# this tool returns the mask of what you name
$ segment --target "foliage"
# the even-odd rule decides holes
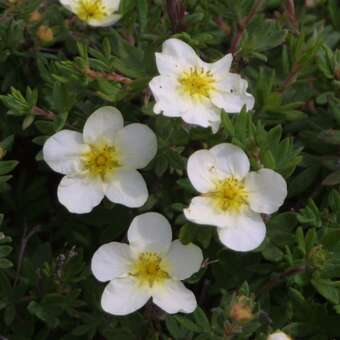
[[[294,1],[221,0],[123,0],[121,6],[122,18],[115,27],[92,29],[73,17],[56,0],[0,0],[0,74],[1,80],[0,204],[1,210],[0,245],[0,336],[12,340],[77,339],[242,339],[264,339],[271,332],[279,328],[296,338],[318,340],[340,338],[339,318],[340,310],[340,158],[340,53],[338,49],[340,38],[340,10],[336,0],[297,1],[294,10]],[[57,202],[56,189],[60,176],[51,171],[42,160],[41,148],[47,137],[64,128],[80,131],[89,114],[104,104],[118,106],[127,122],[142,122],[151,127],[158,137],[159,152],[153,162],[142,172],[151,192],[148,202],[141,209],[129,209],[106,201],[88,215],[71,215]],[[191,315],[167,315],[151,305],[127,317],[113,317],[100,309],[100,297],[103,287],[91,275],[89,265],[94,251],[105,242],[122,240],[133,217],[149,210],[159,211],[171,221],[174,233],[185,243],[194,242],[203,248],[205,259],[202,270],[185,282],[197,295],[200,307]],[[282,174],[288,182],[289,196],[279,212],[267,218],[268,235],[260,248],[250,253],[236,253],[222,247],[213,228],[187,223],[182,212],[195,192],[186,176],[186,161],[193,151],[227,141],[238,145],[247,152],[253,169],[268,167]],[[162,41],[172,36],[182,39],[195,48],[206,61],[215,61],[231,49],[234,54],[233,70],[249,80],[249,91],[256,99],[255,112],[232,116],[222,112],[223,127],[216,135],[206,129],[186,125],[181,120],[154,115],[148,83],[156,73],[154,53],[160,50]],[[252,313],[247,320],[235,319],[231,311],[241,296]],[[182,3],[186,10],[175,14],[172,2]],[[49,40],[42,33],[41,25],[49,29]]]

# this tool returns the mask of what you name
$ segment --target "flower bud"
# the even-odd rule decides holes
[[[328,251],[324,249],[322,245],[317,245],[311,249],[307,256],[308,265],[309,267],[312,271],[325,269],[324,268],[327,262],[328,256]]]
[[[30,16],[29,21],[30,22],[32,23],[41,21],[42,17],[41,13],[37,10],[36,10],[32,12]]]
[[[237,297],[236,297],[235,301],[232,304],[229,312],[230,318],[236,321],[242,322],[246,322],[252,320],[253,318],[253,307],[251,301],[247,296],[242,295]]]
[[[54,40],[54,36],[53,31],[50,27],[43,25],[42,25],[38,28],[37,32],[37,36],[41,42],[45,43],[49,43],[53,41]]]
[[[5,156],[7,153],[7,152],[1,145],[0,148],[0,160],[2,160]]]

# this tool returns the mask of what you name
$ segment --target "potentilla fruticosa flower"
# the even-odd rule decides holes
[[[275,331],[277,332],[273,333],[267,337],[267,340],[292,340],[292,338],[288,336],[288,335],[281,331]]]
[[[189,45],[182,41],[177,39],[169,39],[164,42],[162,52],[156,54],[156,63],[160,75],[153,78],[149,85],[156,101],[154,108],[156,114],[162,113],[166,116],[173,117],[181,117],[185,122],[204,127],[211,127],[213,132],[217,132],[219,128],[221,120],[221,109],[229,113],[239,113],[244,105],[250,111],[254,105],[254,97],[250,94],[246,92],[248,85],[247,81],[241,78],[238,74],[230,73],[231,64],[233,59],[231,53],[221,59],[213,63],[207,63],[201,60],[194,50]]]
[[[264,168],[256,172],[249,172],[250,168],[249,159],[243,150],[232,144],[223,143],[215,146],[209,150],[200,150],[193,153],[189,158],[187,168],[188,176],[193,186],[201,194],[191,200],[190,206],[183,211],[187,219],[195,223],[216,226],[221,242],[230,249],[238,251],[249,251],[258,247],[265,238],[266,230],[261,214],[271,214],[278,210],[285,200],[287,193],[287,187],[286,182],[282,176],[273,170]]]
[[[43,148],[43,157],[47,164],[55,171],[65,175],[58,188],[58,200],[72,213],[88,213],[103,200],[104,196],[114,203],[122,204],[129,207],[140,207],[145,203],[148,197],[148,191],[142,175],[136,169],[145,168],[157,153],[157,138],[151,129],[145,125],[136,123],[125,126],[122,115],[119,110],[113,107],[102,107],[94,112],[86,121],[82,134],[76,131],[64,130],[56,133],[47,140]]]
[[[102,27],[111,25],[117,22],[122,16],[118,13],[120,4],[120,0],[60,0],[60,3],[77,16],[81,20],[87,23],[88,25],[96,27]]]
[[[103,292],[101,302],[103,310],[114,315],[126,315],[139,309],[152,298],[153,303],[170,314],[181,312],[190,313],[195,310],[197,304],[194,294],[181,282],[200,270],[203,258],[200,248],[193,244],[184,245],[178,240],[172,241],[172,233],[170,224],[164,216],[154,212],[150,212],[134,217],[127,234],[129,244],[114,242],[105,244],[96,251],[93,257],[91,266],[94,276],[101,282],[109,282]]]

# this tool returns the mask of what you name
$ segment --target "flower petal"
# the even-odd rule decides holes
[[[212,93],[211,98],[212,102],[218,107],[224,109],[224,111],[231,113],[239,113],[244,105],[246,105],[247,110],[251,110],[254,106],[255,101],[253,96],[247,92],[248,82],[244,79],[242,79],[240,75],[230,73],[225,76],[220,78],[217,84],[217,90]]]
[[[210,64],[208,64],[210,69],[213,73],[215,77],[215,78],[219,79],[223,78],[229,73],[231,66],[233,58],[232,54],[227,54],[227,55],[215,62]]]
[[[156,104],[154,108],[154,113],[158,114],[162,112],[166,116],[173,117],[177,117],[181,116],[184,111],[190,107],[189,103],[181,96],[178,93],[177,86],[178,88],[178,83],[175,78],[167,76],[157,76],[150,81],[149,86],[156,100]]]
[[[180,60],[172,57],[172,56],[162,53],[156,53],[155,55],[157,68],[160,74],[163,75],[174,76],[178,75],[181,70],[183,70],[183,65],[182,65]]]
[[[191,155],[188,160],[187,167],[187,171],[188,177],[190,181],[196,190],[202,193],[206,193],[212,191],[215,187],[217,181],[225,178],[226,177],[217,167],[216,159],[212,153],[208,150],[198,150]]]
[[[67,130],[63,130],[59,132],[48,138],[44,145],[43,150],[43,156],[46,163],[55,171],[59,173],[66,174],[71,174],[77,171],[80,167],[80,156],[82,152],[86,146],[83,143],[83,138],[81,133],[73,131]]]
[[[138,171],[134,170],[122,169],[118,169],[112,176],[109,182],[106,183],[105,190],[105,195],[110,201],[115,203],[124,205],[128,207],[134,208],[143,206],[147,200],[148,196],[148,190],[145,182],[143,177]]]
[[[126,315],[132,313],[136,311],[146,304],[146,303],[151,297],[149,292],[138,285],[138,283],[132,278],[129,277],[125,278],[117,278],[112,280],[106,287],[102,295],[101,301],[101,305],[104,311],[111,314],[116,315]]]
[[[104,194],[100,182],[92,181],[86,178],[65,176],[61,181],[58,187],[57,195],[60,203],[64,205],[70,212],[79,214],[91,212],[93,208],[100,204],[100,203],[104,197]]]
[[[165,217],[158,213],[154,212],[149,212],[135,217],[132,222],[129,228],[128,233],[128,238],[131,248],[135,254],[146,251],[161,253],[166,254],[170,248],[172,237],[172,232],[171,227],[168,221]]]
[[[158,306],[169,314],[173,314],[181,312],[184,313],[192,313],[196,309],[197,305],[196,299],[194,294],[190,290],[186,288],[182,282],[173,280],[167,280],[164,284],[153,292],[153,302]]]
[[[195,104],[183,113],[182,119],[186,122],[190,124],[196,125],[207,128],[207,127],[211,127],[213,133],[217,133],[219,129],[221,121],[221,110],[215,106],[210,103],[210,101],[205,101],[198,104]]]
[[[173,38],[166,40],[163,44],[162,49],[162,53],[166,55],[170,56],[179,61],[183,64],[194,66],[200,63],[201,61],[195,51],[192,47],[181,40]]]
[[[124,167],[135,169],[140,169],[146,167],[150,161],[154,158],[157,152],[157,138],[153,131],[148,127],[143,124],[134,123],[136,124],[131,124],[125,127],[118,132],[116,141],[115,142],[118,148],[120,155],[120,160]]]
[[[172,242],[168,255],[167,254],[166,260],[169,264],[169,273],[171,277],[177,280],[184,280],[188,278],[195,273],[199,271],[203,260],[203,255],[201,250],[197,245],[191,244],[186,245],[182,244],[180,240],[176,240]]]
[[[207,197],[197,196],[192,199],[190,204],[188,208],[184,209],[184,214],[187,219],[192,222],[198,224],[206,225],[210,225],[223,228],[227,225],[230,225],[232,218],[229,214],[218,210],[214,208],[213,202],[211,198]]]
[[[270,169],[262,169],[256,172],[250,172],[245,179],[245,185],[249,193],[249,202],[251,209],[256,212],[269,214],[273,213],[278,210],[283,203],[287,195],[287,185],[285,179],[281,175],[274,171]]]
[[[215,157],[217,166],[220,170],[226,173],[227,175],[235,177],[238,179],[242,179],[246,176],[249,171],[250,167],[250,163],[248,158],[245,152],[240,148],[232,144],[227,143],[223,143],[215,146],[209,150]]]
[[[112,25],[113,25],[121,19],[122,15],[118,14],[113,14],[109,16],[107,16],[101,20],[91,19],[90,19],[87,21],[88,25],[92,26],[93,27],[106,27]]]
[[[83,133],[85,142],[89,144],[94,144],[99,142],[104,139],[109,142],[113,142],[116,134],[119,130],[123,128],[124,122],[121,112],[116,108],[107,106],[100,108],[90,115],[85,124]]]
[[[131,258],[130,255],[130,248],[127,244],[115,242],[111,242],[101,246],[94,254],[92,258],[91,265],[91,269],[93,274],[100,282],[105,282],[129,273],[129,266]]]
[[[223,244],[232,250],[239,251],[243,252],[252,250],[258,247],[262,243],[265,238],[266,232],[266,227],[260,215],[249,210],[240,215],[232,216],[230,223],[224,228],[218,228],[217,231],[220,239]]]

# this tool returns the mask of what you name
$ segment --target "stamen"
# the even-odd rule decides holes
[[[113,172],[116,168],[120,166],[119,158],[117,150],[112,146],[105,144],[100,144],[98,145],[91,145],[89,151],[85,152],[82,156],[82,162],[83,166],[90,176],[95,177],[101,177],[104,181],[106,176]]]
[[[248,205],[248,193],[242,181],[240,181],[234,177],[230,177],[222,181],[217,182],[215,191],[203,195],[211,198],[216,209],[226,212],[239,213],[242,209]]]
[[[182,74],[178,80],[181,86],[180,89],[181,92],[191,97],[195,100],[201,101],[202,100],[210,97],[211,92],[215,89],[215,80],[211,71],[208,71],[203,68],[191,67],[190,69]]]
[[[107,10],[102,0],[78,0],[78,5],[76,13],[77,15],[81,20],[86,21],[91,20],[89,19],[101,20],[107,16],[108,16]]]
[[[141,285],[146,285],[152,288],[154,284],[160,283],[170,277],[166,270],[166,266],[164,262],[160,256],[156,253],[152,252],[145,252],[140,254],[137,260],[133,265],[131,270],[130,275],[134,277],[138,280]]]

